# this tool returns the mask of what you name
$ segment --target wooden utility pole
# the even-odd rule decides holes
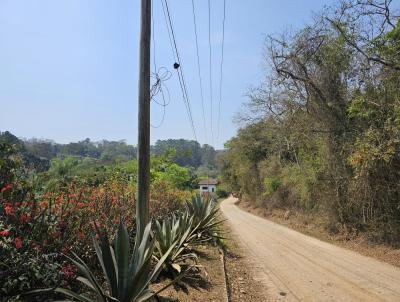
[[[138,178],[137,182],[138,188],[136,211],[137,238],[140,242],[142,238],[144,230],[149,221],[150,178],[150,61],[151,31],[151,0],[141,0],[141,16],[140,39],[139,64],[138,97]]]

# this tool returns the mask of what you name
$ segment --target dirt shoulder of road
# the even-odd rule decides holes
[[[237,204],[240,208],[257,216],[268,219],[274,222],[285,226],[305,234],[316,238],[339,246],[396,266],[396,267],[400,267],[400,249],[395,249],[389,246],[382,244],[373,244],[361,235],[354,237],[350,237],[342,234],[332,235],[325,229],[323,219],[320,217],[291,211],[279,210],[268,210],[263,208],[259,208],[247,202],[238,202]]]
[[[182,284],[186,286],[171,286],[160,294],[158,300],[164,302],[171,301],[188,302],[192,301],[203,302],[227,302],[227,291],[226,286],[224,266],[222,254],[218,248],[213,246],[206,245],[197,247],[195,252],[199,257],[199,265],[201,268],[199,274],[191,274],[182,280]],[[152,289],[156,291],[166,285],[170,281],[168,279],[152,285]]]
[[[240,302],[244,301],[261,302],[269,301],[260,289],[263,285],[252,273],[252,267],[251,260],[246,256],[242,246],[238,242],[231,231],[229,226],[226,222],[223,228],[225,235],[224,248],[209,246],[201,246],[196,251],[199,256],[199,265],[202,266],[202,273],[190,280],[186,280],[188,285],[186,289],[171,286],[160,294],[158,301],[166,302],[168,301],[185,302],[194,301],[203,302],[207,301],[212,302]],[[165,280],[153,285],[152,289],[156,291],[161,288],[169,282],[169,280]]]
[[[267,293],[262,290],[265,286],[259,278],[255,274],[255,263],[256,259],[251,259],[245,251],[243,246],[232,231],[228,222],[224,222],[225,239],[224,241],[225,245],[225,259],[224,257],[229,302],[240,302],[244,301],[261,302],[265,302],[269,301]]]
[[[193,301],[203,302],[207,301],[212,302],[240,302],[244,301],[261,302],[265,302],[269,301],[265,293],[261,290],[264,286],[257,276],[253,274],[254,270],[254,260],[250,259],[245,252],[243,247],[232,231],[228,222],[224,222],[222,229],[225,238],[219,246],[206,245],[197,247],[195,252],[199,255],[199,265],[201,268],[201,273],[195,276],[190,276],[189,280],[183,280],[187,287],[186,289],[178,286],[171,286],[160,294],[157,301],[167,302],[186,302]],[[167,279],[152,285],[152,289],[156,291],[160,289],[171,281]]]

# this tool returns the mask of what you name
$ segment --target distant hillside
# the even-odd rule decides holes
[[[8,131],[0,132],[0,141],[11,143],[23,154],[25,161],[31,163],[36,168],[40,170],[44,170],[48,169],[51,160],[55,158],[78,157],[93,158],[103,162],[122,161],[128,161],[136,158],[137,150],[136,146],[127,144],[125,140],[115,141],[104,140],[96,142],[92,141],[88,138],[81,141],[64,144],[57,143],[51,140],[31,138],[32,139],[20,139]],[[211,146],[206,144],[202,146],[197,142],[192,140],[178,139],[169,139],[167,140],[158,140],[151,148],[152,154],[161,155],[173,151],[172,160],[180,166],[192,167],[196,169],[200,167],[216,170],[216,159],[217,151]]]

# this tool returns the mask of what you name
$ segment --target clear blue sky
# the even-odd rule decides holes
[[[113,140],[126,139],[129,143],[136,144],[137,136],[137,78],[139,15],[139,0],[0,0],[0,131],[8,130],[20,137],[48,138],[60,142],[78,141],[88,137],[94,140],[106,139]],[[323,6],[336,2],[332,0],[250,0],[227,0],[224,75],[220,131],[220,138],[211,143],[208,53],[208,13],[206,0],[196,0],[200,55],[206,107],[208,134],[206,142],[201,107],[201,101],[196,62],[191,0],[169,0],[170,7],[190,97],[196,130],[199,142],[212,144],[219,149],[227,139],[235,135],[237,126],[231,121],[246,98],[246,91],[260,82],[263,76],[262,64],[262,52],[265,35],[298,28],[311,20],[313,11],[319,11]],[[152,129],[152,142],[158,139],[177,138],[194,139],[181,97],[176,72],[173,77],[165,83],[170,91],[171,103],[166,107],[165,118],[161,127]],[[221,51],[222,21],[222,0],[211,0],[212,12],[213,92],[214,132],[216,132],[219,91],[219,68]],[[154,0],[155,52],[157,65],[172,69],[173,60],[161,8],[161,0]],[[162,118],[163,108],[152,103],[152,124],[157,125]]]

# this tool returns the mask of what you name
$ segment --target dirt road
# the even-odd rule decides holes
[[[262,218],[253,215],[242,210],[234,205],[235,199],[230,197],[221,203],[221,209],[228,220],[234,233],[233,235],[239,238],[254,261],[254,269],[259,279],[263,281],[270,300],[275,301],[379,301],[400,301],[400,269],[390,265],[302,234]]]

